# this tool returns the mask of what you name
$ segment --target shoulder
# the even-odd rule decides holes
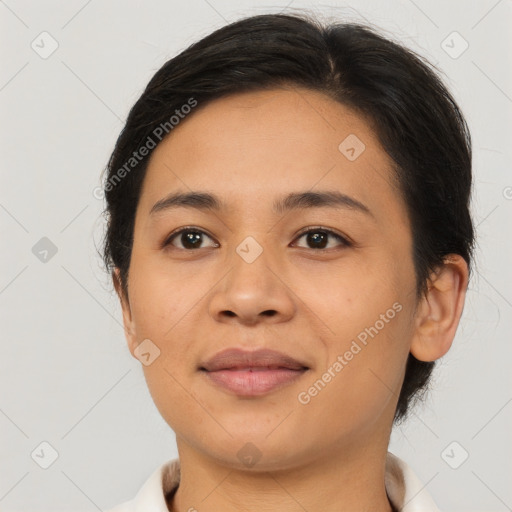
[[[394,506],[402,512],[440,512],[433,500],[410,466],[389,451],[386,460],[386,469],[385,480],[387,493]],[[145,482],[133,499],[121,503],[105,511],[106,512],[168,512],[167,497],[175,491],[179,483],[180,475],[179,459],[172,459],[158,467]]]
[[[154,471],[144,483],[137,493],[134,498],[123,502],[105,511],[106,512],[168,512],[168,508],[166,502],[166,497],[175,491],[179,482],[179,463],[178,459],[172,459],[159,466]]]
[[[441,512],[426,489],[426,485],[420,481],[410,466],[398,457],[388,452],[386,463],[386,488],[388,495],[394,506],[398,508],[401,512]]]
[[[133,504],[133,500],[129,500],[131,501],[126,501],[113,507],[113,508],[108,509],[104,512],[132,512],[134,511]]]

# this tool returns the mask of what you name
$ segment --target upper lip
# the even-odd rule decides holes
[[[228,348],[217,353],[210,359],[200,364],[200,369],[211,372],[226,369],[240,368],[261,367],[286,368],[296,370],[308,369],[308,366],[286,354],[276,351],[268,349],[260,349],[253,351],[248,351],[236,348]]]

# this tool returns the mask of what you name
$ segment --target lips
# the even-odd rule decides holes
[[[227,349],[217,354],[211,359],[203,363],[199,368],[207,378],[209,382],[232,394],[240,396],[250,397],[263,395],[292,383],[309,370],[306,364],[282,353],[267,349],[262,349],[250,352],[239,349]]]
[[[210,372],[233,369],[252,369],[256,370],[264,368],[271,369],[276,369],[281,368],[293,370],[300,370],[309,369],[306,364],[280,352],[268,349],[262,349],[254,351],[246,351],[239,349],[227,349],[218,353],[212,358],[201,364],[200,369]]]

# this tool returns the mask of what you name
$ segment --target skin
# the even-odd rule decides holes
[[[351,110],[318,92],[297,88],[285,88],[233,95],[197,108],[153,150],[136,215],[127,297],[123,297],[116,270],[113,280],[121,301],[126,336],[131,355],[142,341],[149,338],[160,350],[160,356],[143,369],[150,393],[162,416],[176,434],[181,470],[180,486],[168,506],[170,511],[219,511],[391,511],[384,484],[385,464],[393,417],[409,351],[424,362],[438,359],[450,349],[463,308],[468,276],[467,264],[460,256],[451,254],[431,278],[427,296],[416,302],[411,230],[403,199],[393,180],[391,161],[368,124]],[[241,398],[214,386],[197,368],[204,361],[226,347],[276,349],[308,363],[309,369],[298,381],[259,397]],[[277,214],[272,212],[272,201],[290,192],[337,190],[367,205],[371,216],[352,208],[303,208]],[[365,329],[371,326],[397,302],[403,307],[308,404],[299,403],[298,394],[309,389]],[[215,212],[182,207],[150,216],[151,206],[171,192],[213,192],[227,203],[227,209]],[[185,249],[180,234],[164,249],[161,244],[174,231],[186,225],[205,232],[199,249]],[[349,247],[330,235],[327,248],[319,249],[300,230],[320,227],[330,229],[353,242]],[[351,162],[337,147],[350,134],[355,134],[367,147]],[[248,264],[235,250],[250,235],[264,250],[256,260]],[[256,446],[261,458],[250,468],[236,455],[249,441]]]

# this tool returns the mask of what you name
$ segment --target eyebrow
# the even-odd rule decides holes
[[[368,207],[356,199],[337,191],[325,191],[313,192],[307,191],[305,192],[293,192],[273,202],[273,213],[280,214],[292,210],[299,209],[329,207],[338,209],[343,208],[351,209],[375,217]],[[160,212],[182,207],[208,211],[218,211],[225,210],[227,205],[217,196],[210,193],[198,191],[193,191],[185,193],[177,192],[168,195],[155,203],[150,211],[150,215],[154,215]]]

